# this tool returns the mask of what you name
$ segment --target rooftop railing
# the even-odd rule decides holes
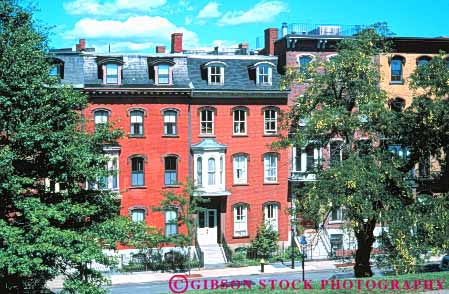
[[[362,25],[350,25],[328,24],[320,24],[298,23],[292,23],[287,25],[287,34],[305,35],[320,36],[354,36],[367,27],[368,26]],[[280,33],[283,29],[282,27]]]

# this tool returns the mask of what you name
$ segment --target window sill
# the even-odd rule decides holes
[[[128,188],[130,189],[147,189],[147,186],[132,186],[130,187]]]
[[[248,137],[248,135],[246,134],[233,134],[232,137],[238,137],[236,138],[241,137]]]
[[[264,182],[263,185],[280,185],[280,183],[278,182]]]
[[[233,236],[232,239],[245,239],[251,237],[248,235],[244,236]]]
[[[331,225],[334,224],[341,224],[344,222],[341,220],[333,220],[335,221],[330,221],[327,223]]]
[[[235,183],[231,186],[249,186],[249,184],[247,183]]]
[[[393,85],[404,85],[404,81],[390,81],[390,83],[388,84]]]
[[[279,134],[275,133],[277,134],[264,134],[263,137],[279,137]]]
[[[138,135],[128,134],[128,138],[138,138],[143,139],[147,137],[143,135]]]
[[[202,138],[214,138],[217,137],[213,134],[200,134],[199,137]]]
[[[179,135],[162,135],[162,138],[179,138]]]
[[[165,189],[174,188],[178,188],[182,186],[177,184],[175,185],[165,185],[161,188]]]

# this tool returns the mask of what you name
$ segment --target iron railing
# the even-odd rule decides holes
[[[199,263],[199,267],[204,267],[204,253],[201,249],[198,242],[197,236],[195,233],[195,249],[196,253]]]
[[[320,24],[298,23],[292,23],[287,26],[287,34],[307,35],[320,36],[320,35],[331,36],[349,36],[347,37],[353,36],[359,33],[364,29],[368,27],[364,25],[351,25],[329,24]]]
[[[232,262],[232,259],[233,255],[232,251],[228,245],[227,243],[223,232],[221,232],[220,241],[221,244],[226,258],[226,262]]]

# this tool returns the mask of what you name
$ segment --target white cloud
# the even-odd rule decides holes
[[[222,13],[219,10],[219,4],[216,2],[210,2],[202,8],[199,12],[197,16],[198,19],[215,18],[220,17]]]
[[[250,9],[246,11],[230,11],[226,12],[218,22],[219,25],[237,25],[247,23],[253,23],[268,22],[273,20],[275,16],[276,16],[283,12],[286,12],[288,9],[287,5],[281,1],[263,1],[258,3]]]
[[[160,7],[166,4],[166,0],[114,0],[106,2],[100,2],[100,0],[76,0],[71,2],[67,2],[63,4],[64,8],[68,14],[75,15],[84,15],[107,16],[117,16],[117,14],[128,12],[141,12],[148,11],[157,7]]]
[[[122,21],[118,20],[101,20],[86,18],[79,20],[75,25],[73,29],[63,34],[63,38],[68,39],[86,38],[90,43],[101,47],[110,43],[116,53],[116,46],[120,47],[122,51],[137,51],[149,48],[155,44],[169,44],[171,39],[171,34],[175,32],[183,32],[183,42],[186,48],[197,46],[199,42],[197,34],[182,27],[178,27],[167,19],[159,16],[149,17],[151,16],[134,16]]]

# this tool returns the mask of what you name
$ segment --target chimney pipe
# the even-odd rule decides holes
[[[83,39],[79,39],[79,43],[77,44],[76,45],[76,51],[82,51],[86,49],[86,41],[83,37]]]
[[[157,45],[156,48],[156,53],[165,53],[166,49],[166,47],[161,45]]]
[[[183,33],[173,33],[171,36],[171,53],[182,53],[183,51]]]
[[[275,42],[278,38],[278,28],[268,28],[264,30],[265,36],[265,44],[264,53],[268,55],[274,55],[274,44]]]

